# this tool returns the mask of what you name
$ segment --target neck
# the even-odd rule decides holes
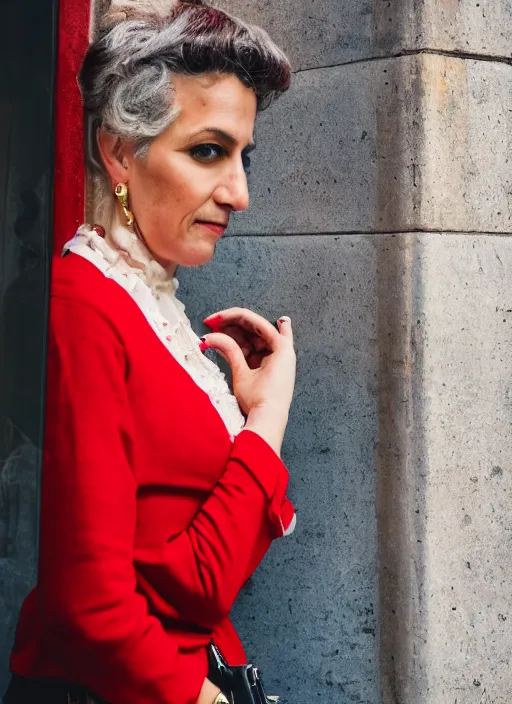
[[[116,208],[111,219],[106,238],[115,248],[124,247],[127,237],[133,238],[133,245],[130,250],[131,258],[131,265],[141,268],[146,264],[148,259],[152,259],[164,269],[170,279],[175,277],[178,266],[176,263],[163,260],[154,254],[148,245],[135,219],[132,227],[128,227],[125,222],[124,214],[120,214]]]

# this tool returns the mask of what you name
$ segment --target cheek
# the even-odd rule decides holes
[[[159,211],[166,208],[175,207],[183,201],[182,186],[171,169],[148,169],[147,173],[142,178],[139,186],[143,195],[146,206],[154,212],[155,209]]]
[[[193,214],[208,198],[204,181],[201,177],[182,168],[167,168],[165,169],[153,170],[141,181],[140,186],[144,202],[143,206],[146,211],[146,217],[163,217],[176,223],[186,218],[188,214]]]

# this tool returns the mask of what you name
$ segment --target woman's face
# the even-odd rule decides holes
[[[126,182],[129,190],[129,208],[133,212],[138,230],[154,257],[168,269],[175,265],[192,266],[204,264],[212,258],[216,244],[226,229],[232,211],[246,210],[249,202],[247,183],[248,152],[252,149],[254,124],[256,116],[256,95],[233,75],[182,76],[177,74],[173,79],[175,104],[180,108],[179,116],[168,129],[152,142],[144,159],[135,158],[130,144],[112,145],[111,156],[105,155],[108,144],[99,142],[113,183]]]

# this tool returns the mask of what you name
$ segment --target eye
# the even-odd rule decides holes
[[[190,155],[196,160],[205,163],[212,163],[218,159],[228,155],[227,149],[215,143],[206,143],[194,147],[189,150]],[[248,152],[242,152],[242,164],[246,175],[250,175],[251,159]]]
[[[191,156],[199,161],[209,163],[227,154],[225,149],[219,145],[211,143],[199,145],[190,149]]]

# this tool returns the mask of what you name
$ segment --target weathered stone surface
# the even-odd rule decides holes
[[[236,215],[233,234],[368,232],[427,230],[505,232],[511,229],[512,210],[512,66],[429,55],[419,55],[308,72],[295,77],[293,89],[260,118],[256,134],[258,148],[254,156],[251,183],[252,203],[249,212]]]
[[[510,399],[512,280],[512,242],[506,237],[429,234],[397,237],[379,249],[380,439],[378,458],[383,703],[434,704],[449,702],[507,704],[511,697],[510,662],[510,583],[512,579],[509,508],[512,497],[512,473],[507,459],[512,455]]]
[[[306,0],[292,4],[267,0],[259,0],[249,3],[245,0],[219,0],[216,4],[249,22],[258,24],[265,28],[290,57],[294,71],[338,64],[376,56],[392,55],[399,50],[405,29],[416,23],[417,16],[413,11],[412,0],[401,0],[397,3],[385,3],[380,0]]]
[[[400,191],[408,194],[386,219],[394,226],[406,217],[401,211],[408,209],[412,221],[414,177],[409,160],[418,161],[417,155],[412,156],[419,140],[410,130],[418,95],[414,80],[418,58],[408,57],[403,59],[367,63],[309,72],[296,76],[292,90],[260,117],[255,136],[258,147],[254,155],[250,184],[252,200],[250,210],[235,217],[235,234],[318,233],[380,231],[380,206],[384,199],[378,189],[392,188],[391,200]],[[401,149],[397,140],[409,142],[409,149]],[[416,116],[418,125],[414,130],[419,132],[420,118]]]
[[[510,0],[447,0],[443,2],[436,0],[425,0],[420,3],[422,16],[420,36],[416,39],[410,32],[406,47],[435,49],[487,56],[511,58],[512,54],[511,38],[512,34],[512,8]]]
[[[512,66],[488,62],[463,60],[437,56],[422,56],[420,69],[422,92],[423,137],[420,150],[421,208],[418,223],[421,229],[487,232],[511,232],[512,225]]]
[[[378,625],[375,446],[377,439],[377,340],[376,237],[321,237],[227,238],[220,243],[214,263],[195,271],[180,271],[181,297],[198,331],[206,314],[233,304],[253,307],[272,321],[287,313],[293,318],[298,354],[298,385],[283,454],[291,476],[290,493],[299,513],[295,535],[277,542],[240,599],[234,613],[249,656],[261,666],[270,691],[284,695],[288,704],[358,702],[365,704],[378,704]]]
[[[430,49],[511,58],[512,15],[510,0],[497,0],[476,2],[472,0],[395,0],[388,2],[381,0],[303,0],[292,5],[272,0],[256,0],[248,4],[246,0],[218,0],[217,5],[249,21],[263,26],[290,57],[295,71],[342,64],[370,58],[392,56],[407,51]]]

